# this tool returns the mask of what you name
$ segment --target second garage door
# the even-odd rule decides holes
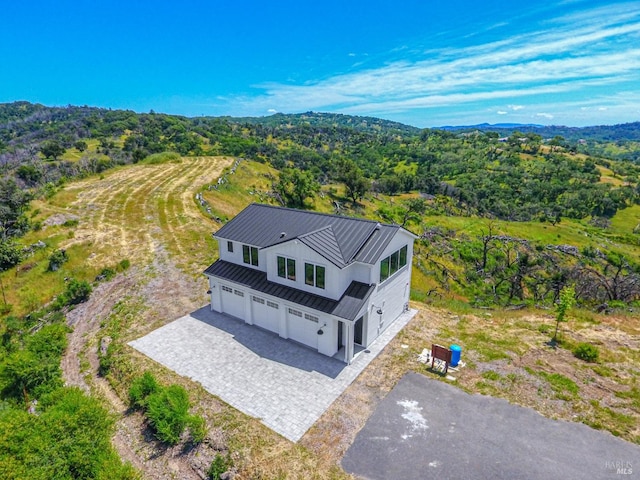
[[[278,333],[279,331],[279,304],[270,301],[258,296],[252,295],[252,302],[253,324],[273,332]]]
[[[288,335],[291,339],[308,346],[317,350],[318,346],[318,336],[317,332],[319,328],[319,322],[318,317],[298,310],[293,308],[288,308],[287,312],[288,330]]]

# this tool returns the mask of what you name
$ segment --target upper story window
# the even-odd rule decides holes
[[[258,251],[257,247],[247,246],[249,245],[243,245],[243,262],[254,266],[258,266]]]
[[[277,260],[277,273],[279,277],[288,279],[294,281],[296,280],[296,270],[295,259],[287,258],[278,255]]]
[[[381,260],[380,265],[380,284],[392,276],[403,267],[407,265],[407,254],[408,248],[405,244],[400,250],[394,252],[389,256]]]
[[[325,288],[325,275],[326,271],[324,266],[316,265],[309,263],[305,263],[305,283],[308,285],[323,289]]]
[[[233,252],[233,242],[231,241],[227,241],[227,251],[231,253]]]

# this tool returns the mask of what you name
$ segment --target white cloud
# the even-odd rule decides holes
[[[267,113],[272,114],[274,114],[278,112],[276,111],[278,110],[274,109],[271,108],[267,110]]]
[[[518,112],[526,108],[542,109],[533,105],[533,97],[539,97],[546,102],[549,96],[556,98],[558,105],[576,97],[593,98],[593,91],[608,92],[614,85],[640,83],[640,3],[623,3],[581,12],[547,21],[553,28],[467,48],[431,50],[422,56],[388,63],[378,67],[300,84],[269,83],[255,86],[265,92],[255,97],[229,99],[237,110],[238,104],[248,111],[265,111],[267,106],[274,106],[281,111],[330,110],[346,113],[373,114],[395,113],[438,108],[450,108],[495,99],[514,101],[497,113]],[[551,119],[550,113],[538,113],[539,117]]]
[[[508,113],[507,111],[503,111],[499,110],[500,111],[495,112],[500,115],[504,115]]]
[[[547,113],[538,113],[537,112],[536,117],[540,117],[548,119],[553,119],[554,117],[554,115]]]

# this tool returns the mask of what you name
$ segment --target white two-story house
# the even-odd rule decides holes
[[[400,226],[384,224],[373,221],[252,203],[213,235],[219,242],[219,259],[203,272],[209,277],[211,309],[234,317],[310,347],[325,355],[335,356],[348,363],[408,308],[414,235]]]

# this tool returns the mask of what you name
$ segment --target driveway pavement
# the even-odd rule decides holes
[[[258,418],[267,426],[294,442],[300,439],[334,401],[417,312],[412,310],[402,315],[366,350],[360,353],[349,366],[342,362],[281,338],[276,334],[247,325],[239,320],[211,311],[208,305],[190,314],[178,319],[129,344],[134,348],[179,374],[200,382],[205,389],[246,414]]]
[[[510,404],[505,400],[479,395],[469,395],[457,387],[414,373],[408,373],[379,405],[351,446],[341,462],[345,470],[371,480],[401,479],[406,480],[447,479],[518,479],[537,480],[560,479],[564,480],[640,478],[640,446],[619,439],[606,432],[597,431],[583,424],[550,420],[530,409]]]

